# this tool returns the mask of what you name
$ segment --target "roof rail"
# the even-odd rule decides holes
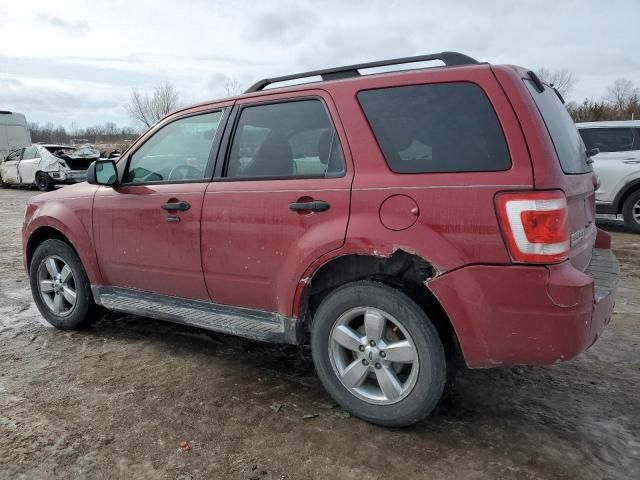
[[[384,60],[318,70],[283,76],[263,79],[257,82],[246,90],[244,93],[250,93],[260,91],[270,84],[292,80],[316,76],[321,76],[323,81],[334,80],[360,76],[359,70],[378,67],[436,60],[440,60],[447,66],[457,66],[477,64],[478,61],[466,55],[456,52],[440,52],[440,53]]]

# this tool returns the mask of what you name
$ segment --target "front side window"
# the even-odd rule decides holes
[[[21,155],[24,149],[20,150],[17,150],[10,153],[5,159],[5,161],[17,161],[21,159]]]
[[[483,90],[474,84],[463,82],[407,86],[363,91],[358,94],[358,99],[390,169],[397,173],[421,173],[495,171],[506,170],[511,167],[511,161],[502,130],[492,106]]]
[[[335,129],[322,102],[318,100],[302,100],[245,107],[241,111],[231,146],[226,169],[226,176],[232,178],[267,178],[334,177],[344,175],[345,164],[341,146]]]
[[[217,131],[222,115],[222,111],[215,112],[184,118],[170,123],[159,130],[138,149],[132,154],[125,179],[127,183],[175,182],[201,180],[205,179],[207,166]]]
[[[598,148],[600,152],[621,152],[635,150],[640,150],[640,138],[634,139],[634,131],[630,128],[584,128],[579,130],[587,149]]]

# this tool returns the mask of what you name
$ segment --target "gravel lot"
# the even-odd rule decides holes
[[[615,249],[621,263],[622,277],[615,314],[610,327],[592,349],[572,362],[545,367],[522,367],[460,372],[451,398],[426,422],[406,430],[391,430],[365,424],[336,407],[320,386],[308,353],[292,348],[275,347],[138,317],[109,315],[84,332],[63,332],[47,327],[33,304],[20,256],[20,229],[25,202],[35,191],[0,189],[0,356],[0,478],[107,478],[368,479],[522,479],[545,478],[563,479],[640,478],[640,236],[624,233],[615,219],[602,222],[614,234]],[[181,441],[188,441],[191,451],[179,451]]]

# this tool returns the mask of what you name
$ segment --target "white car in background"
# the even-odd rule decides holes
[[[0,164],[0,185],[4,186],[11,185],[35,185],[40,191],[47,191],[53,189],[54,185],[61,184],[78,183],[86,180],[86,172],[89,165],[100,157],[100,152],[87,146],[78,148],[57,144],[34,144],[28,147],[13,151]]]
[[[577,127],[588,151],[598,148],[598,153],[592,157],[594,161],[593,166],[596,173],[600,179],[600,186],[596,192],[596,203],[598,213],[612,214],[622,214],[626,227],[632,231],[640,233],[640,121],[608,121],[598,122],[577,123]]]

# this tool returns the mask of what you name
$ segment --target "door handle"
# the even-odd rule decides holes
[[[625,159],[623,162],[623,163],[628,164],[640,164],[640,160],[629,159]]]
[[[191,206],[188,202],[184,201],[180,201],[178,202],[172,202],[166,203],[161,205],[161,208],[168,211],[185,211],[189,210]]]
[[[306,211],[311,211],[320,212],[328,210],[330,208],[330,204],[324,201],[320,200],[312,200],[314,201],[302,202],[295,202],[289,204],[289,209],[293,211],[299,211],[297,212]]]

